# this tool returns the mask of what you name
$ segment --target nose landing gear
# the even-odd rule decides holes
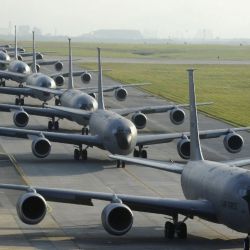
[[[147,158],[147,152],[144,148],[143,150],[143,145],[139,145],[139,149],[134,149],[133,156],[136,157]]]
[[[83,160],[87,160],[87,148],[88,148],[87,146],[84,150],[82,147],[82,145],[80,145],[78,149],[77,147],[74,151],[74,159],[76,160],[80,160],[81,157],[82,159]]]

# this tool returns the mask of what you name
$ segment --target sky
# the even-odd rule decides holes
[[[30,25],[31,28],[36,27],[40,28],[45,35],[47,33],[71,36],[76,36],[100,29],[135,29],[141,31],[144,35],[153,36],[159,38],[168,38],[172,37],[185,38],[191,38],[203,35],[208,37],[233,38],[250,38],[250,0],[143,0],[58,0],[1,0],[1,21],[0,28],[7,28],[11,22],[12,25]]]

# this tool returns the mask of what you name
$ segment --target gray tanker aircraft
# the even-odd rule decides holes
[[[92,200],[101,200],[109,202],[104,208],[101,215],[101,220],[104,228],[108,233],[118,236],[126,234],[131,228],[133,224],[133,214],[132,210],[136,211],[160,214],[172,217],[172,221],[165,222],[165,237],[169,239],[176,237],[180,239],[187,239],[187,227],[185,221],[188,219],[192,219],[196,216],[205,220],[225,225],[234,230],[248,234],[250,233],[250,192],[249,188],[250,178],[250,172],[240,167],[250,164],[250,159],[231,160],[224,162],[215,162],[204,160],[200,145],[197,114],[193,76],[193,70],[189,70],[190,117],[191,159],[185,164],[181,164],[170,162],[160,163],[157,161],[152,161],[144,160],[145,165],[171,172],[176,173],[181,175],[181,181],[182,189],[186,199],[180,199],[140,196],[75,190],[56,188],[51,188],[22,185],[0,184],[0,188],[24,191],[18,200],[16,207],[18,216],[22,222],[31,225],[37,224],[43,220],[46,214],[48,208],[47,201],[93,206]],[[249,239],[247,235],[245,242],[244,249],[249,249]],[[115,159],[130,161],[130,158],[114,156]],[[185,216],[185,220],[179,220],[179,215]]]
[[[19,79],[21,83],[22,82],[26,82],[27,87],[0,87],[0,93],[9,94],[18,96],[14,102],[18,105],[19,104],[23,105],[24,103],[24,96],[30,96],[36,98],[45,102],[53,98],[55,96],[44,93],[42,91],[36,90],[29,88],[29,86],[41,86],[51,88],[56,88],[56,84],[54,80],[50,77],[44,74],[40,73],[37,72],[36,61],[35,51],[34,36],[34,31],[33,33],[33,57],[32,72],[20,73],[16,73],[12,72],[5,73],[15,76],[16,80]],[[18,61],[17,62],[23,63],[24,62],[16,60]],[[0,70],[0,74],[1,76],[1,72]]]
[[[97,147],[109,151],[110,153],[117,154],[127,155],[134,150],[134,155],[139,157],[147,158],[147,152],[143,147],[145,145],[149,145],[169,142],[175,139],[182,139],[178,144],[183,155],[187,155],[188,139],[186,133],[181,133],[150,135],[137,135],[137,130],[133,122],[125,118],[118,113],[105,109],[103,98],[102,83],[102,72],[100,54],[100,49],[98,49],[98,66],[99,70],[98,79],[98,109],[92,112],[78,109],[74,109],[75,114],[78,113],[82,120],[88,123],[91,135],[83,135],[68,133],[60,133],[41,131],[0,127],[0,135],[11,137],[15,137],[28,139],[32,139],[32,151],[35,156],[41,158],[47,157],[51,150],[51,145],[50,141],[68,144],[72,144],[78,146],[74,151],[74,157],[77,161],[81,158],[85,160],[87,159],[87,147]],[[222,135],[226,135],[224,142],[225,145],[234,152],[241,149],[243,145],[243,139],[235,133],[237,129],[227,129],[207,131],[203,131],[201,136],[204,138],[211,138],[218,137]],[[70,40],[69,38],[69,44],[70,70],[68,71],[72,72],[72,66]],[[70,85],[73,86],[73,77],[71,73],[69,80]],[[250,129],[248,128],[240,128],[239,130]],[[87,145],[85,149],[83,149],[83,145]],[[64,107],[65,110],[72,109]],[[137,145],[139,149],[134,149]]]

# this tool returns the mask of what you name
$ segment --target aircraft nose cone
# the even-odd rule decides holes
[[[115,138],[116,136],[117,143],[120,149],[124,150],[128,150],[130,147],[132,140],[132,136],[131,131],[119,130],[119,128],[115,134]]]

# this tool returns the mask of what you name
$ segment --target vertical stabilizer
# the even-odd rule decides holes
[[[190,112],[190,142],[191,140],[190,147],[190,160],[193,161],[203,160],[203,157],[200,145],[199,133],[198,126],[197,110],[196,105],[195,86],[194,85],[194,72],[193,68],[188,70],[189,80],[189,92]]]
[[[100,109],[104,110],[105,108],[104,103],[103,92],[103,88],[102,83],[103,85],[102,78],[102,67],[101,63],[100,48],[97,48],[98,52],[98,109]]]
[[[17,53],[17,37],[16,26],[16,24],[14,28],[15,32],[15,45],[14,56],[15,60],[18,60]]]
[[[73,77],[72,68],[73,68],[72,65],[72,57],[71,42],[71,38],[68,38],[69,44],[69,72],[68,85],[68,89],[74,89]]]
[[[35,33],[33,30],[32,33],[33,37],[32,35],[33,43],[33,56],[32,67],[32,71],[33,73],[37,73],[36,62],[36,58],[35,43]]]

